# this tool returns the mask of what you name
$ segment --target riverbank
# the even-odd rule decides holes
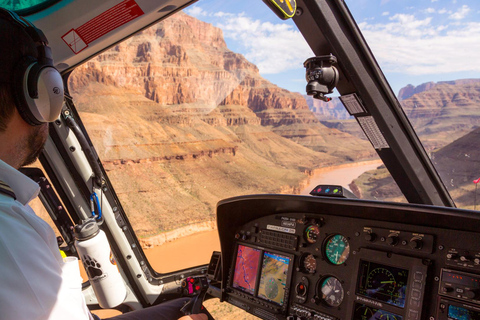
[[[348,189],[349,184],[363,173],[367,171],[372,170],[383,164],[381,160],[373,160],[350,163],[334,166],[324,167],[313,170],[309,177],[304,181],[304,187],[300,190],[299,194],[304,195],[308,195],[317,185],[322,184],[340,185],[341,186]]]
[[[319,184],[331,184],[340,185],[347,188],[350,183],[364,172],[376,168],[382,164],[381,160],[366,161],[350,163],[334,166],[324,167],[312,170],[307,178],[299,184],[294,193],[297,194],[308,195],[311,190]],[[205,222],[189,225],[151,237],[139,240],[143,248],[152,248],[161,246],[196,233],[209,232],[216,230],[216,221],[205,221]]]
[[[150,263],[155,270],[160,273],[165,273],[183,269],[194,266],[208,263],[213,251],[220,251],[220,245],[215,221],[209,221],[187,226],[152,237],[139,240]],[[309,177],[305,180],[299,194],[308,195],[311,190],[319,184],[330,184],[341,185],[346,188],[350,183],[364,172],[376,168],[383,163],[379,160],[373,160],[339,165],[315,169]]]

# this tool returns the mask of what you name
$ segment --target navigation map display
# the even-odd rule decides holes
[[[361,260],[359,270],[359,279],[357,289],[357,294],[403,308],[405,305],[405,294],[407,287],[409,270],[399,268],[376,263],[368,261]]]
[[[261,254],[261,250],[242,245],[239,245],[238,247],[232,286],[253,295],[255,290],[257,278],[259,263]]]
[[[278,254],[265,251],[264,253],[259,288],[258,297],[275,303],[283,307],[285,296],[285,291],[290,261],[290,257],[283,256]]]

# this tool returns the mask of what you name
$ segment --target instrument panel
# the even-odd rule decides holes
[[[404,204],[389,204],[349,199],[340,199],[279,195],[235,197],[220,202],[217,208],[217,220],[222,250],[222,299],[247,311],[262,319],[317,320],[351,319],[358,320],[389,319],[405,320],[426,319],[480,319],[480,215],[473,211]]]

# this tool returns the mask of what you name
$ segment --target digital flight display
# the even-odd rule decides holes
[[[384,302],[391,305],[403,308],[405,307],[405,294],[407,287],[409,270],[399,268],[376,263],[368,261],[361,260],[359,268],[359,278],[357,288],[357,294]]]
[[[258,272],[259,261],[261,256],[261,250],[242,245],[239,245],[238,247],[233,278],[232,286],[245,292],[249,293],[253,295],[255,290]]]
[[[480,312],[472,310],[469,310],[465,308],[457,306],[451,305],[449,305],[448,310],[448,319],[457,320],[480,320]]]
[[[265,251],[263,257],[259,288],[258,293],[258,297],[277,304],[283,307],[285,296],[285,290],[290,262],[290,258],[282,255]]]
[[[399,320],[403,320],[403,317],[399,315],[380,309],[372,307],[362,304],[355,303],[355,309],[354,313],[353,320],[376,320],[380,319]]]

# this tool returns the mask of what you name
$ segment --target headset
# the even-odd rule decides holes
[[[47,40],[43,32],[28,21],[15,13],[0,7],[0,17],[21,27],[35,43],[39,57],[35,58],[29,56],[23,57],[19,63],[14,68],[13,83],[13,95],[17,109],[22,118],[30,125],[35,126],[54,121],[58,118],[62,108],[64,97],[64,90],[63,81],[60,73],[53,65],[52,53]]]

